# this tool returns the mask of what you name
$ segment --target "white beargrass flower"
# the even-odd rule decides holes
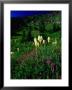
[[[45,44],[45,40],[43,40],[43,44]]]
[[[11,51],[10,54],[13,55],[15,53]]]
[[[34,39],[34,43],[36,47],[39,47],[39,43],[35,37]]]
[[[38,37],[38,41],[40,42],[40,45],[43,39],[43,37],[39,35]]]
[[[18,53],[19,52],[19,48],[17,48]]]
[[[48,43],[52,40],[51,39],[49,36],[47,39]]]

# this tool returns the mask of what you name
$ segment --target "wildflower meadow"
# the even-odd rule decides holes
[[[38,13],[33,13],[36,11],[24,11],[29,15],[23,16],[23,15],[19,17],[15,17],[11,16],[11,49],[10,53],[11,59],[11,79],[61,79],[61,12],[59,11],[44,11],[47,13],[41,13],[41,11],[38,11]],[[12,12],[14,12],[13,10]],[[23,10],[22,12],[24,12]]]

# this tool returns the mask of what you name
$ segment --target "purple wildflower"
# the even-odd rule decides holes
[[[56,64],[52,63],[51,64],[51,71],[54,72],[55,72],[56,68]]]
[[[46,62],[49,66],[52,62],[51,60],[47,60]]]

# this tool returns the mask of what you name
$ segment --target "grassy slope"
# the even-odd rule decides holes
[[[55,32],[57,33],[54,33],[50,35],[52,39],[50,44],[46,44],[41,46],[37,49],[37,56],[33,57],[26,58],[28,59],[24,62],[20,64],[17,64],[16,60],[18,60],[16,59],[20,57],[20,55],[21,55],[32,50],[34,47],[32,43],[31,42],[26,44],[18,42],[14,43],[14,39],[12,39],[12,45],[13,43],[12,48],[12,49],[14,52],[14,53],[11,57],[11,66],[12,64],[11,71],[11,78],[14,79],[29,79],[27,78],[32,79],[30,78],[35,79],[48,79],[46,78],[50,79],[55,78],[60,78],[61,76],[61,52],[60,48],[61,50],[61,46],[60,43],[61,45],[60,37],[60,35],[61,37],[60,32]],[[51,65],[50,65],[46,63],[45,62],[50,59],[51,57],[52,64],[53,62],[56,66],[56,68],[54,72],[52,72],[52,70]],[[55,39],[56,38],[58,42],[57,45],[53,45],[52,43]],[[19,47],[20,48],[19,52],[17,52],[17,48]]]

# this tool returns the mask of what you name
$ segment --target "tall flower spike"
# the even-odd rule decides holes
[[[45,40],[43,40],[43,44],[45,44]]]
[[[36,47],[39,47],[39,43],[35,37],[34,39],[34,43]]]
[[[39,43],[41,44],[41,43],[43,39],[43,37],[39,35],[38,38]]]
[[[52,40],[51,39],[49,36],[47,39],[48,43]]]

